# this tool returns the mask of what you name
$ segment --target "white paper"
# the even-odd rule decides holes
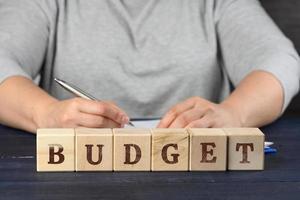
[[[133,123],[135,127],[130,126],[126,125],[125,124],[125,128],[156,128],[160,121],[160,120],[155,119],[157,120],[144,120],[132,121],[132,123]],[[269,147],[275,143],[266,141],[264,144],[265,147]]]
[[[132,121],[132,123],[133,123],[135,127],[133,127],[126,125],[125,128],[156,128],[159,123],[160,120],[139,120],[137,121]]]

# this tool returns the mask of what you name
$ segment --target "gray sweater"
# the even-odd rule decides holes
[[[262,8],[257,0],[122,0],[0,0],[0,82],[11,76],[20,75],[35,80],[40,80],[40,86],[54,96],[60,99],[70,98],[72,95],[62,89],[53,80],[54,76],[72,83],[101,99],[114,101],[132,117],[158,117],[163,115],[171,106],[192,96],[199,96],[219,103],[230,94],[230,82],[235,88],[246,75],[255,70],[264,70],[276,76],[284,88],[284,110],[298,90],[299,84],[299,58],[292,44],[281,32]]]

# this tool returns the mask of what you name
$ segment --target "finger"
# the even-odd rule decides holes
[[[71,123],[67,124],[64,124],[59,127],[61,128],[77,128],[81,127],[77,124]]]
[[[178,115],[185,111],[190,109],[194,107],[195,101],[191,98],[178,104],[172,107],[164,116],[160,122],[158,126],[158,128],[165,128],[169,127],[169,126]]]
[[[197,120],[193,121],[186,126],[185,128],[212,128],[213,126],[213,122],[212,118],[208,115],[206,115],[201,118]]]
[[[204,114],[205,112],[204,110],[199,108],[200,107],[195,107],[195,108],[188,110],[187,111],[180,114],[169,126],[169,128],[183,128],[193,121],[200,119]]]
[[[117,104],[112,101],[101,101],[104,102],[112,106],[120,112],[126,115],[127,116],[128,116],[124,110],[117,106]]]
[[[106,103],[107,103],[112,106],[119,111],[125,115],[125,120],[123,122],[124,124],[128,124],[129,120],[130,122],[130,117],[129,116],[124,110],[119,107],[112,101],[102,101]],[[123,126],[122,129],[124,126],[123,124]]]
[[[102,116],[106,118],[110,119],[120,124],[125,123],[127,123],[129,119],[125,113],[121,112],[113,106],[112,106],[109,104],[108,103],[95,101],[83,100],[81,104],[80,102],[79,109],[79,111],[90,114]]]
[[[113,120],[109,119],[108,118],[97,115],[93,115],[84,113],[79,113],[81,114],[78,114],[77,122],[78,126],[81,126],[89,128],[119,128],[123,125],[118,123]]]

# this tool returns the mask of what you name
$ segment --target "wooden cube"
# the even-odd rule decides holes
[[[264,134],[257,128],[227,128],[222,130],[224,130],[228,137],[228,170],[264,170]]]
[[[37,171],[74,171],[75,169],[74,163],[75,161],[74,157],[75,151],[74,145],[75,141],[75,136],[74,129],[38,129],[36,137],[37,151]]]
[[[113,167],[112,151],[113,145],[113,135],[111,129],[103,129],[81,128],[75,129],[76,139],[76,171],[112,171]]]
[[[210,128],[212,129],[202,128],[194,128],[188,130],[190,137],[190,148],[189,169],[192,171],[225,171],[227,167],[227,137],[222,129],[216,129]]]
[[[188,171],[189,151],[189,137],[187,131],[184,129],[152,129],[152,171]]]
[[[114,135],[114,171],[150,171],[151,153],[151,129],[113,129]]]

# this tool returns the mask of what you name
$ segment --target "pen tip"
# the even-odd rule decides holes
[[[128,124],[133,127],[135,127],[133,123],[130,121],[129,120]]]

